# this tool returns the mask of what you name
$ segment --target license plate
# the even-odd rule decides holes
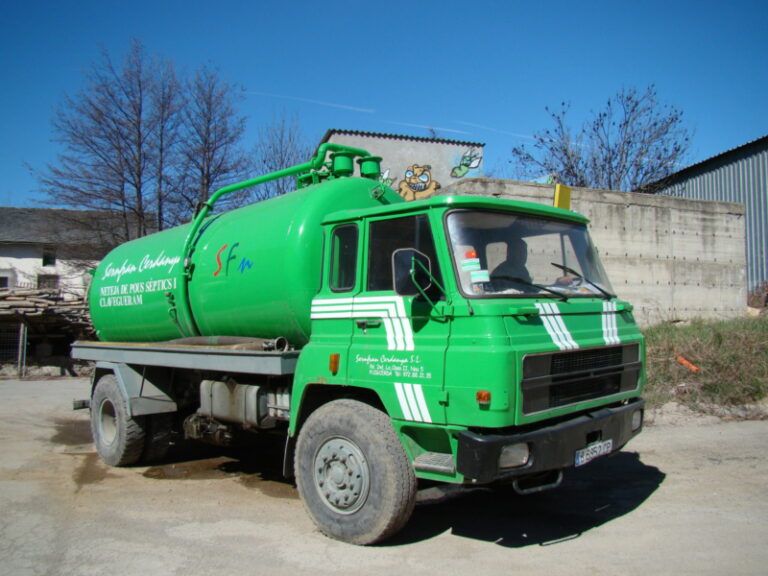
[[[596,458],[608,454],[612,451],[613,442],[611,438],[604,441],[593,443],[582,449],[575,452],[575,466],[580,466],[586,464]]]

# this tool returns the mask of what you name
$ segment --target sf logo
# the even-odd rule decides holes
[[[239,241],[231,245],[225,244],[220,247],[215,256],[217,265],[216,269],[213,273],[213,277],[218,277],[223,272],[223,276],[228,276],[230,272],[230,265],[235,261],[239,260],[239,263],[236,268],[241,274],[252,268],[252,263],[249,259],[244,257],[240,258],[235,251],[239,245]],[[222,261],[222,254],[226,253]]]

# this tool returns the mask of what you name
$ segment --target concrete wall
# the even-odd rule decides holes
[[[0,275],[8,278],[10,287],[36,288],[38,275],[59,275],[59,287],[65,298],[78,298],[84,295],[87,284],[87,274],[81,265],[57,256],[55,266],[42,266],[43,245],[0,243]]]
[[[746,234],[747,282],[750,290],[758,289],[763,283],[768,284],[768,136],[687,168],[662,181],[656,193],[688,199],[742,203],[745,208]]]
[[[683,320],[695,318],[725,318],[743,315],[746,304],[745,211],[741,204],[683,199],[641,194],[574,188],[572,192],[572,208],[590,218],[590,231],[615,290],[620,297],[634,303],[636,320],[645,325],[667,320]],[[439,192],[443,194],[484,195],[549,204],[553,202],[554,187],[504,180],[478,178],[465,180]]]
[[[483,145],[467,143],[458,143],[437,139],[423,139],[388,137],[374,135],[338,133],[328,138],[330,142],[368,149],[372,154],[383,158],[381,169],[383,173],[382,181],[396,190],[408,200],[419,199],[429,197],[438,189],[448,186],[465,178],[482,175],[482,163]],[[429,176],[423,190],[413,190],[408,186],[409,182],[420,188],[418,176],[424,174],[425,169]],[[406,170],[411,170],[416,173],[411,179],[406,178]],[[465,166],[462,168],[462,159]]]

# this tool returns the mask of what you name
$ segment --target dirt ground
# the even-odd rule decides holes
[[[224,451],[206,448],[178,452],[163,466],[109,469],[99,461],[90,442],[87,411],[71,412],[71,399],[87,397],[86,380],[60,379],[47,381],[0,381],[0,573],[16,576],[36,574],[183,575],[212,574],[315,574],[327,571],[340,574],[541,574],[546,575],[765,574],[768,563],[768,421],[722,422],[714,418],[661,416],[622,452],[569,473],[559,490],[525,497],[472,490],[423,489],[412,521],[396,539],[378,547],[362,548],[333,541],[318,533],[304,511],[293,485],[280,479],[281,442],[268,440],[247,451]]]

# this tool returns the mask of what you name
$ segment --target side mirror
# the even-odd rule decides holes
[[[395,292],[400,295],[416,295],[425,292],[432,286],[431,259],[426,255],[413,248],[403,248],[394,251],[392,255],[393,287]]]

